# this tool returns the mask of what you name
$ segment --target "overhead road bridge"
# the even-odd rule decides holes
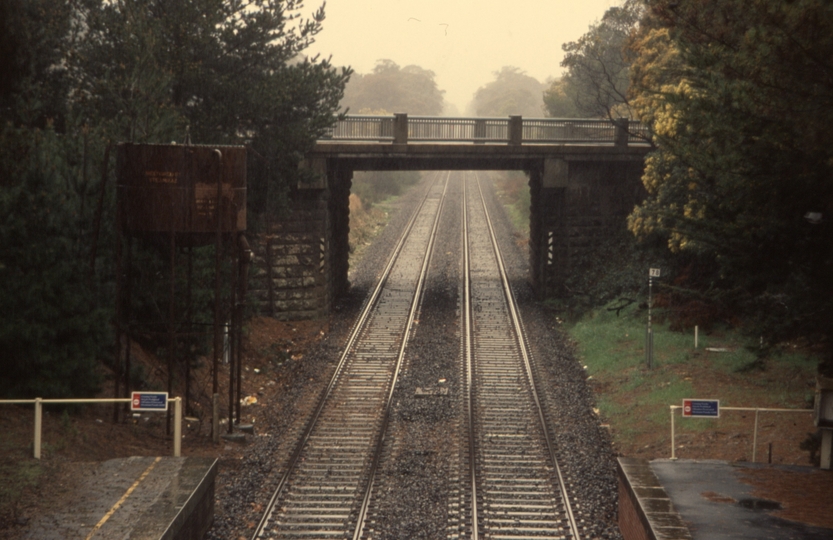
[[[291,215],[275,223],[262,240],[258,263],[262,270],[253,284],[263,311],[285,319],[320,317],[328,312],[334,298],[347,290],[349,214],[349,196],[353,171],[446,170],[520,170],[528,174],[531,198],[530,235],[530,282],[541,297],[557,297],[568,293],[564,286],[582,252],[615,229],[623,227],[626,216],[645,195],[641,183],[645,154],[651,149],[648,130],[640,123],[626,120],[524,118],[517,116],[494,118],[409,117],[406,113],[389,116],[347,116],[339,118],[306,156],[302,166],[312,171],[313,181],[301,184],[293,194]]]

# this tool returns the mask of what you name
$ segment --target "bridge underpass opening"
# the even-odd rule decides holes
[[[355,174],[389,171],[501,171],[505,174],[526,176],[529,196],[529,280],[539,298],[563,297],[569,293],[565,285],[583,253],[610,230],[623,228],[626,217],[645,195],[641,182],[645,155],[651,148],[642,139],[634,140],[625,123],[612,123],[600,120],[514,119],[487,119],[486,139],[477,128],[481,119],[408,119],[406,114],[394,118],[360,117],[358,138],[347,141],[353,132],[340,136],[341,122],[329,140],[320,140],[306,156],[303,166],[311,172],[312,181],[297,186],[291,204],[291,214],[279,222],[261,239],[258,256],[261,267],[254,280],[261,279],[261,288],[256,294],[257,310],[284,319],[300,319],[327,316],[335,298],[348,291],[350,208],[350,196]]]
[[[422,181],[427,174],[444,174],[452,171],[354,171],[352,179],[349,200],[349,254],[350,268],[357,256],[366,249],[380,231],[380,225],[386,221],[387,213],[387,201],[393,197],[399,197]],[[516,242],[526,248],[529,241],[530,202],[529,175],[523,171],[479,171],[480,178],[494,184],[498,198],[514,228]]]

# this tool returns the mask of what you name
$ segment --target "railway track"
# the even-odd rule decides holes
[[[459,462],[450,465],[449,493],[448,538],[526,538],[579,539],[579,534],[536,389],[522,326],[478,178],[473,172],[454,180],[461,182],[462,272],[464,276],[460,296],[461,382],[450,387],[458,389],[458,419],[448,438]],[[439,174],[412,217],[356,323],[333,376],[298,443],[252,538],[385,538],[384,531],[367,522],[379,519],[374,492],[397,383],[417,314],[451,174]]]
[[[361,537],[389,414],[392,395],[425,277],[448,180],[447,174],[432,185],[407,227],[352,333],[333,377],[307,427],[255,531],[253,538],[334,538]]]
[[[463,213],[464,243],[463,347],[465,382],[465,406],[468,429],[468,490],[460,490],[467,495],[459,506],[469,509],[469,538],[512,539],[526,538],[579,539],[579,533],[535,384],[523,328],[478,178],[475,173],[467,180]]]

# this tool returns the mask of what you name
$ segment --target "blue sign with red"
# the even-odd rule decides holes
[[[131,411],[168,411],[168,392],[132,392],[131,397]]]
[[[719,418],[719,400],[701,399],[683,399],[682,412],[682,417]]]

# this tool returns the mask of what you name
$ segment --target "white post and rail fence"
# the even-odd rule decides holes
[[[682,405],[670,405],[671,423],[671,459],[676,460],[675,421],[675,410],[682,410],[683,418],[719,418],[721,409],[725,411],[755,411],[752,451],[752,463],[756,462],[756,456],[759,420],[760,412],[785,413],[808,413],[813,415],[813,423],[821,433],[820,458],[820,469],[830,470],[833,466],[833,378],[818,376],[813,409],[767,408],[743,407],[720,407],[718,399],[682,399]]]
[[[0,400],[0,405],[9,404],[34,404],[34,459],[41,459],[43,404],[84,404],[107,403],[130,403],[132,411],[151,411],[166,412],[169,401],[174,402],[174,418],[173,457],[181,457],[182,425],[182,398],[178,397],[169,399],[166,392],[134,392],[131,398],[74,399],[45,399],[41,398],[13,400]]]
[[[676,442],[675,423],[676,411],[681,409],[683,418],[707,418],[718,419],[720,411],[742,411],[755,413],[754,421],[751,462],[756,463],[759,420],[760,413],[793,413],[814,414],[814,409],[767,408],[749,407],[729,407],[719,406],[719,400],[695,400],[683,400],[683,405],[670,405],[671,427],[671,459],[676,461]],[[824,452],[822,452],[822,468],[830,468],[829,459],[825,464]]]

